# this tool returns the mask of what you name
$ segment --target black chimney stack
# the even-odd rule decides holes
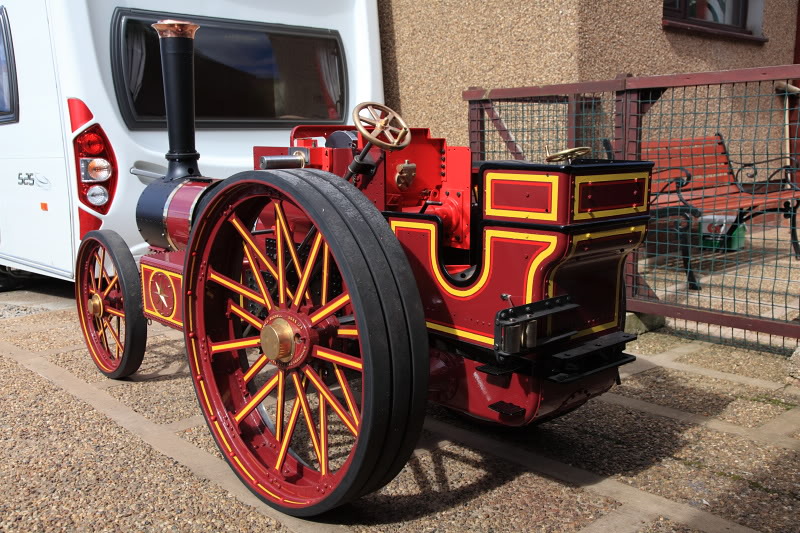
[[[168,164],[166,181],[192,176],[201,176],[197,163],[200,154],[195,150],[194,60],[194,36],[199,26],[188,22],[172,20],[164,20],[151,25],[159,33],[169,144],[169,151],[165,154]]]

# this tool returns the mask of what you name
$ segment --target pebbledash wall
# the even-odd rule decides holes
[[[663,0],[620,0],[601,2],[594,0],[378,0],[386,103],[401,113],[410,126],[431,127],[433,135],[446,137],[451,145],[468,145],[467,106],[460,94],[468,87],[496,88],[580,82],[613,78],[623,72],[638,76],[719,70],[789,64],[794,61],[798,0],[763,0],[762,42],[675,30],[662,26]]]

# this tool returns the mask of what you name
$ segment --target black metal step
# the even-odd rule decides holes
[[[487,406],[491,409],[505,416],[516,416],[521,414],[525,412],[525,409],[519,406],[503,401],[499,401]]]

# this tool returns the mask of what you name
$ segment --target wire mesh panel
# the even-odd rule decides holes
[[[800,91],[791,80],[800,78],[798,65],[716,73],[616,80],[618,89],[594,92],[575,83],[567,93],[540,87],[527,96],[522,89],[501,90],[504,97],[493,99],[491,91],[471,102],[471,143],[476,159],[522,159],[542,163],[547,152],[583,145],[593,148],[591,157],[651,160],[655,163],[651,188],[651,216],[647,240],[628,268],[629,309],[667,315],[673,328],[707,340],[755,344],[776,349],[794,348],[800,335],[800,273],[797,268],[800,257],[795,215],[800,208],[798,118]]]
[[[570,147],[585,146],[592,148],[591,157],[606,158],[609,142],[614,136],[614,93],[602,92],[495,100],[485,102],[481,105],[486,117],[474,132],[483,136],[483,148],[476,158],[488,160],[518,159],[534,162],[543,162],[547,154]]]
[[[791,119],[794,96],[786,92],[787,82],[772,80],[643,90],[636,96],[640,113],[639,153],[633,155],[656,162],[652,179],[651,216],[648,238],[637,265],[640,275],[630,278],[636,298],[655,300],[689,308],[721,311],[727,314],[790,323],[798,318],[799,275],[792,275],[799,249],[793,227],[800,198],[800,191],[795,184],[796,162],[792,155],[794,128]],[[756,336],[739,327],[727,332],[723,315],[723,327],[717,334],[731,338],[783,346],[783,337]],[[713,333],[693,321],[687,324],[705,337]]]

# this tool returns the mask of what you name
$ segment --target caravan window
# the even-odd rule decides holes
[[[346,106],[345,66],[341,39],[336,31],[263,24],[119,9],[115,16],[112,46],[114,81],[120,107],[128,127],[132,129],[166,127],[159,43],[157,34],[150,24],[163,19],[187,19],[201,26],[195,36],[195,86],[197,127],[285,127],[301,123],[343,123]]]
[[[18,122],[18,104],[15,67],[14,60],[13,49],[8,18],[5,7],[0,6],[0,123]]]

